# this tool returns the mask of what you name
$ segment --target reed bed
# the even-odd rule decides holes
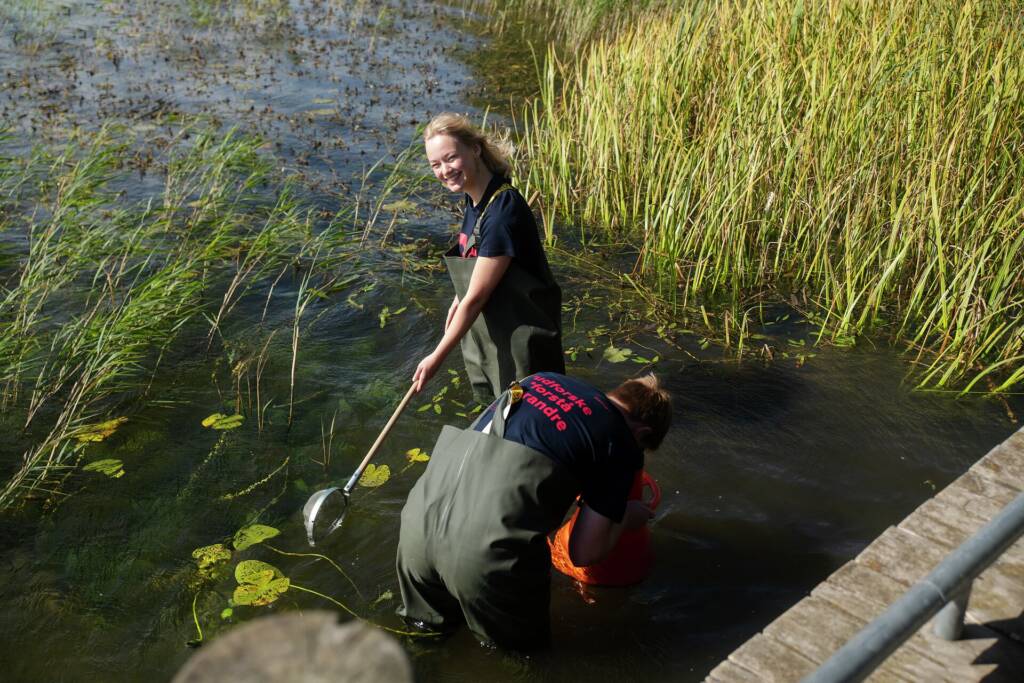
[[[22,439],[30,445],[17,463],[5,463],[5,481],[0,487],[0,511],[32,496],[59,496],[59,484],[82,458],[85,436],[96,425],[144,403],[155,371],[165,359],[191,355],[205,335],[207,348],[221,335],[223,323],[246,294],[269,301],[276,284],[290,272],[302,272],[299,296],[307,306],[310,291],[325,297],[355,253],[359,235],[335,229],[347,214],[315,231],[310,210],[302,208],[288,182],[277,186],[257,139],[228,134],[188,130],[189,144],[179,140],[168,161],[164,187],[160,195],[135,205],[121,201],[116,184],[124,179],[127,150],[113,129],[74,140],[57,156],[38,151],[26,163],[0,152],[0,188],[4,189],[5,248],[15,253],[14,264],[0,268],[0,409],[9,423],[21,422]],[[293,328],[293,350],[298,353],[299,314]]]
[[[637,270],[645,282],[679,310],[713,309],[720,324],[746,335],[760,302],[785,299],[804,309],[826,338],[850,344],[858,335],[886,334],[914,349],[921,386],[1004,392],[1024,381],[1024,44],[1020,40],[1023,3],[988,0],[899,2],[768,0],[673,4],[622,21],[623,11],[585,0],[557,4],[565,29],[588,47],[565,59],[552,45],[540,70],[541,92],[521,119],[527,193],[539,193],[544,211],[579,227],[582,239],[629,239],[640,250]],[[590,41],[595,7],[614,32]]]

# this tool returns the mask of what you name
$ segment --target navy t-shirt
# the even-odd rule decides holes
[[[506,425],[505,438],[541,452],[566,467],[582,485],[582,499],[595,511],[616,522],[621,522],[624,516],[628,494],[637,471],[643,468],[644,456],[621,412],[602,392],[585,382],[556,373],[544,372],[532,375],[519,382],[524,390],[523,400],[513,408]],[[476,428],[481,431],[490,423],[494,408],[493,403],[484,413]]]
[[[507,178],[495,174],[490,181],[478,206],[474,206],[470,197],[466,195],[463,222],[458,238],[459,255],[490,257],[507,255],[516,261],[526,270],[543,280],[548,267],[534,216],[524,197],[515,189],[506,190],[493,196],[497,189],[509,182]],[[476,245],[466,253],[466,247],[478,218],[480,222]]]

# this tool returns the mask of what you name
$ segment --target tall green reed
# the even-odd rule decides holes
[[[552,47],[540,72],[541,94],[527,109],[522,123],[527,193],[539,191],[547,210],[581,226],[582,236],[626,237],[639,246],[638,270],[662,297],[685,309],[714,304],[740,328],[759,300],[798,297],[831,340],[882,332],[911,344],[921,368],[920,384],[970,390],[983,378],[1001,392],[1024,380],[1024,227],[1024,43],[1005,38],[1019,31],[1020,4],[982,0],[879,3],[758,0],[753,2],[677,3],[672,11],[650,12],[563,62]],[[576,3],[558,3],[568,13]]]
[[[0,378],[3,382],[3,409],[22,416],[31,444],[0,489],[0,509],[14,505],[26,495],[54,493],[58,478],[81,458],[83,446],[78,440],[90,424],[146,395],[151,376],[188,326],[201,315],[209,320],[211,338],[242,295],[256,284],[289,267],[308,241],[328,239],[312,235],[308,212],[300,211],[290,191],[266,192],[269,165],[257,152],[261,142],[235,135],[193,131],[191,144],[171,157],[162,196],[136,206],[125,206],[112,188],[124,151],[114,130],[104,129],[88,140],[75,142],[53,159],[44,177],[51,179],[32,200],[34,207],[22,221],[26,240],[14,271],[2,273],[5,283],[0,302]],[[340,250],[344,239],[329,241]],[[324,259],[337,266],[337,258]]]

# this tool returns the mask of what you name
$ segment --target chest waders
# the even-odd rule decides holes
[[[504,647],[527,649],[544,645],[549,641],[550,559],[547,536],[560,524],[580,487],[565,468],[540,452],[503,438],[505,425],[504,409],[510,402],[510,392],[504,392],[498,404],[489,434],[445,425],[425,471],[411,491],[401,515],[401,526],[396,566],[403,603],[399,614],[440,630],[450,630],[464,620],[477,637]]]
[[[461,341],[461,347],[467,372],[476,400],[486,405],[497,397],[511,381],[542,371],[564,373],[565,369],[561,340],[561,291],[545,261],[541,276],[529,272],[513,259],[482,311]],[[444,258],[457,295],[461,301],[466,295],[477,258],[460,256],[456,245]],[[506,184],[498,188],[480,214],[465,248],[466,254],[477,244],[480,223],[493,197],[513,188]]]

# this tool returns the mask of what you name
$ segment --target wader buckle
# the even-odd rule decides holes
[[[524,393],[524,391],[520,384],[515,379],[509,383],[508,388],[510,404],[515,404],[522,400]]]

